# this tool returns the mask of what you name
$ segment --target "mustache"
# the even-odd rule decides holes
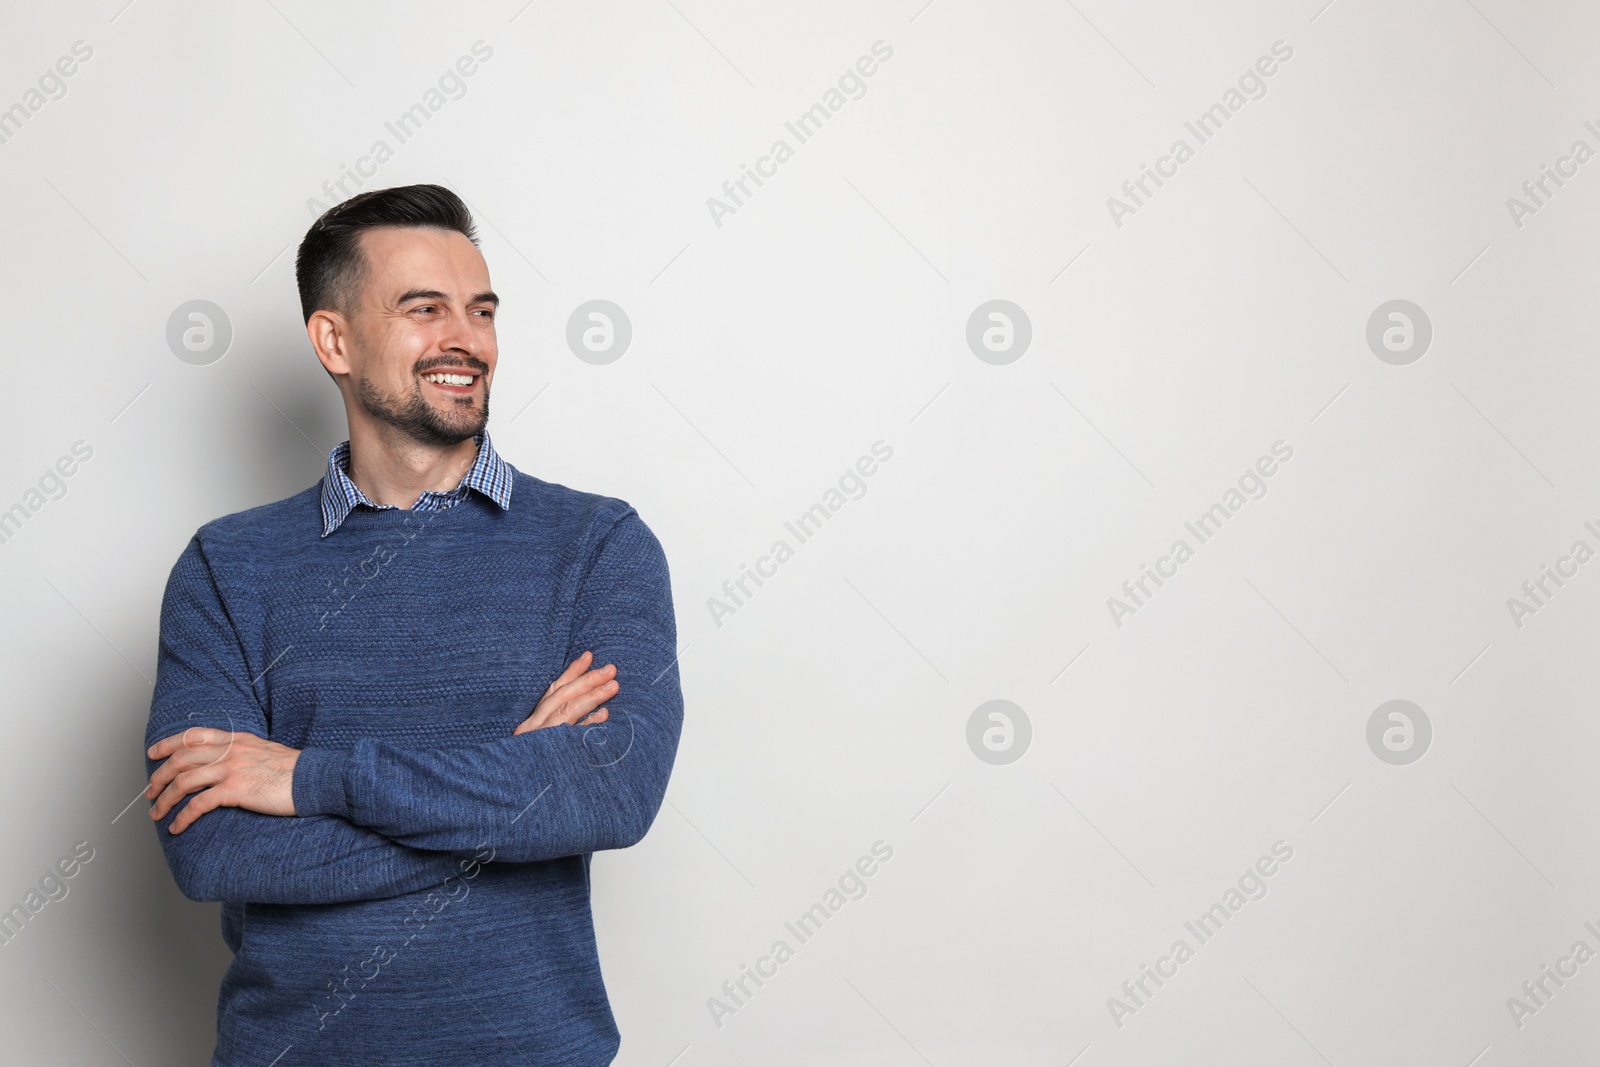
[[[455,367],[464,366],[472,369],[481,375],[486,375],[489,369],[488,363],[476,357],[446,357],[418,363],[415,368],[415,373],[424,374],[443,367]]]

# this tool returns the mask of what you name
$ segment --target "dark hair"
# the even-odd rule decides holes
[[[296,262],[296,275],[304,320],[308,322],[314,311],[329,308],[348,314],[367,277],[367,266],[358,241],[361,231],[379,226],[430,227],[460,232],[477,244],[474,222],[464,202],[451,190],[432,183],[364,191],[328,209],[310,227],[299,247]]]

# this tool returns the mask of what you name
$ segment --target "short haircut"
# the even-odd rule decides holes
[[[462,200],[450,190],[432,183],[364,191],[326,210],[310,227],[299,247],[296,262],[296,278],[305,322],[318,310],[331,309],[349,315],[369,274],[359,240],[362,230],[391,226],[455,230],[478,244],[473,218]]]

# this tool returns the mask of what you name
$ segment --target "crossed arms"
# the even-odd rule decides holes
[[[500,862],[531,862],[632,845],[644,836],[662,801],[681,729],[682,699],[676,671],[675,628],[665,558],[650,529],[630,510],[602,536],[578,591],[568,653],[572,663],[510,737],[486,743],[424,747],[364,738],[347,747],[295,750],[267,740],[268,725],[239,640],[199,538],[192,540],[173,569],[163,602],[156,688],[147,735],[146,763],[159,839],[178,886],[190,899],[290,903],[330,903],[387,897],[439,884],[487,849]],[[630,676],[626,696],[609,669],[587,670],[591,652]]]

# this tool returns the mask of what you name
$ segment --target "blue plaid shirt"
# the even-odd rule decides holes
[[[513,469],[493,449],[488,432],[484,431],[473,438],[479,448],[475,461],[460,483],[453,489],[446,491],[425,490],[411,508],[415,511],[430,511],[448,509],[466,499],[469,489],[475,489],[508,511],[513,483]],[[348,476],[350,442],[346,440],[330,452],[321,495],[322,537],[330,535],[357,505],[375,509],[394,509],[397,505],[373,503]]]

